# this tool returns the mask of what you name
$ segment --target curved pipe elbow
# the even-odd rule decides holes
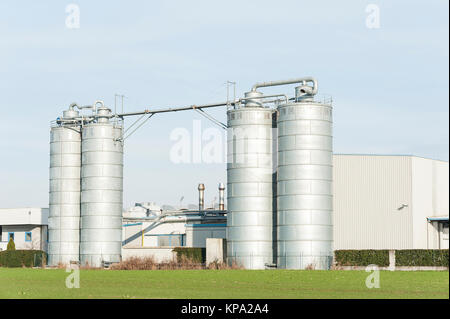
[[[302,77],[304,78],[299,78],[288,80],[275,81],[265,82],[256,83],[252,88],[252,92],[257,90],[257,88],[264,87],[277,86],[298,83],[306,84],[308,82],[312,82],[313,84],[313,89],[312,94],[314,95],[317,93],[318,89],[318,83],[316,79],[312,77]]]
[[[104,109],[104,105],[105,106],[103,101],[101,100],[97,100],[93,103],[92,107],[93,109],[93,113],[96,114],[97,114],[97,105],[100,104],[102,109],[103,107]]]

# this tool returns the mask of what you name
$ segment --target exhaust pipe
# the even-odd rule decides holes
[[[199,197],[199,211],[203,211],[204,209],[204,193],[205,187],[203,183],[201,183],[198,185]]]
[[[219,210],[225,210],[225,194],[224,196],[225,185],[223,183],[219,183]]]

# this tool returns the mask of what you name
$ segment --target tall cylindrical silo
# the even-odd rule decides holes
[[[331,104],[314,102],[311,96],[301,97],[304,92],[299,86],[296,90],[297,101],[279,107],[277,124],[278,128],[278,176],[277,201],[278,267],[292,269],[329,269],[332,261],[333,230],[332,221],[332,109]]]
[[[79,261],[80,216],[80,179],[81,157],[81,136],[79,128],[75,122],[69,120],[78,116],[78,112],[70,109],[64,112],[63,118],[68,121],[51,128],[50,137],[50,161],[49,184],[49,200],[48,251],[49,265],[55,266],[59,264],[68,264],[72,261]]]
[[[227,141],[228,145],[227,160],[227,253],[228,263],[235,263],[249,269],[264,269],[266,264],[273,264],[273,175],[272,144],[273,110],[262,106],[256,98],[255,100],[247,100],[246,106],[228,111],[228,128]],[[258,91],[251,94],[260,94]]]
[[[98,116],[97,123],[91,123],[84,126],[82,130],[82,161],[81,174],[82,178],[81,189],[81,231],[80,254],[81,264],[97,267],[101,266],[103,262],[119,262],[121,258],[122,232],[123,164],[123,144],[121,140],[122,134],[122,127],[110,122],[108,117],[111,111],[105,107],[100,107],[97,111]]]

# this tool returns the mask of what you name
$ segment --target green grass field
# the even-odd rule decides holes
[[[0,298],[183,298],[216,298],[220,299],[237,298],[385,298],[449,298],[449,272],[399,272],[380,271],[380,288],[368,289],[365,284],[366,277],[370,274],[363,271],[307,271],[273,270],[260,271],[244,270],[166,270],[144,271],[88,270],[80,270],[80,288],[67,289],[65,283],[68,273],[61,269],[0,268]]]

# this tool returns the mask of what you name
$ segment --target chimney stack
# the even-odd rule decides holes
[[[199,197],[199,209],[200,211],[204,210],[204,193],[205,187],[203,183],[201,183],[198,185]]]
[[[225,194],[224,196],[225,185],[223,183],[219,183],[219,210],[225,210]]]

